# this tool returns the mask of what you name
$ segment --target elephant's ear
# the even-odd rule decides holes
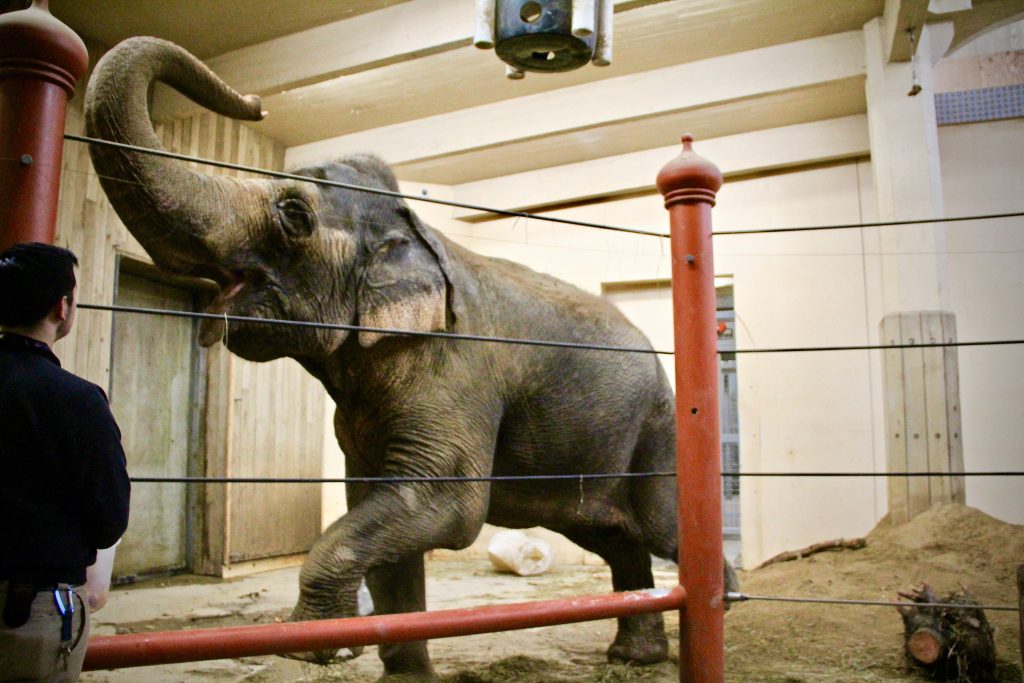
[[[436,236],[409,213],[414,230],[397,233],[386,239],[369,257],[359,288],[357,308],[360,326],[428,332],[447,330],[451,310],[449,306],[450,286],[446,251]],[[386,333],[359,331],[360,346],[370,347],[384,337]]]

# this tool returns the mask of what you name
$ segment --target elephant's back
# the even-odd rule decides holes
[[[539,272],[521,264],[495,257],[487,257],[459,248],[468,280],[472,281],[476,301],[482,309],[490,333],[507,336],[511,333],[538,335],[529,338],[557,340],[608,346],[651,349],[650,341],[610,302],[551,275]]]

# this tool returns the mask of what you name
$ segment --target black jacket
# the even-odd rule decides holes
[[[86,567],[95,562],[97,549],[109,547],[121,537],[128,524],[130,486],[119,431],[102,388],[61,369],[58,359],[45,344],[10,333],[0,334],[0,579],[27,578],[43,583],[58,582],[83,583]]]

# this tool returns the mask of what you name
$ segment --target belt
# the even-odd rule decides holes
[[[85,568],[70,569],[69,568],[38,571],[18,571],[8,575],[0,574],[0,584],[13,582],[22,583],[30,583],[37,586],[42,590],[55,587],[62,584],[79,585],[85,583]]]
[[[74,588],[74,585],[64,582],[37,582],[27,579],[15,579],[6,581],[0,580],[0,589],[5,595],[2,617],[3,624],[11,628],[17,628],[26,623],[29,617],[32,603],[40,592],[51,592],[58,588]]]
[[[6,592],[9,586],[14,586],[23,587],[30,586],[34,592],[49,591],[61,587],[67,586],[73,589],[83,584],[79,581],[70,582],[66,581],[43,581],[39,582],[31,580],[15,579],[0,579],[0,593]]]

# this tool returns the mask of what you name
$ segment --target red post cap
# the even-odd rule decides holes
[[[0,79],[19,77],[47,80],[63,87],[67,92],[69,97],[73,96],[76,81],[85,73],[88,65],[88,52],[84,43],[70,28],[49,13],[47,0],[35,0],[30,8],[0,15]]]
[[[724,181],[719,169],[711,162],[692,151],[693,136],[685,133],[682,137],[683,150],[677,157],[666,164],[659,173],[656,180],[656,185],[665,199],[666,208],[677,203],[707,202],[714,206],[716,194]]]

